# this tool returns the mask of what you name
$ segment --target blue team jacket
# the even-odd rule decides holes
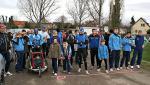
[[[85,44],[88,39],[86,35],[84,34],[80,35],[82,34],[80,34],[76,36],[76,40],[78,45],[78,48],[86,48],[86,44]],[[81,44],[82,42],[82,46]]]
[[[111,36],[109,38],[109,48],[112,50],[121,50],[121,37],[119,35],[111,34]]]
[[[24,40],[21,36],[20,38],[16,39],[13,40],[13,44],[14,44],[15,51],[24,51],[25,50],[24,43],[25,45]]]
[[[97,35],[93,36],[92,33],[89,37],[89,43],[90,49],[97,48],[98,48],[99,44],[99,35]]]
[[[99,45],[98,52],[98,57],[100,60],[103,59],[108,59],[109,55],[108,48],[106,45]]]
[[[137,35],[135,39],[135,44],[136,48],[141,48],[144,44],[144,36]]]
[[[43,40],[41,39],[43,39],[41,35],[39,34],[35,35],[34,33],[32,41],[32,44],[35,48],[37,46],[41,46],[43,42]]]
[[[131,51],[132,42],[131,42],[130,38],[124,37],[122,41],[123,51]]]

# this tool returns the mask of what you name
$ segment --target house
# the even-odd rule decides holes
[[[141,18],[135,22],[136,23],[132,25],[131,30],[132,35],[133,34],[137,34],[140,29],[143,33],[143,34],[147,34],[147,30],[149,30],[150,28],[149,24],[144,20],[146,19]]]
[[[26,21],[14,21],[14,25],[15,25],[19,28],[21,28],[25,27]]]

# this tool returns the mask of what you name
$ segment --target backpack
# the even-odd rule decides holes
[[[69,35],[67,39],[68,44],[73,45],[75,40],[75,36],[73,35]]]

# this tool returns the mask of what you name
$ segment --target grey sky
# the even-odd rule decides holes
[[[124,23],[128,23],[129,20],[130,22],[130,18],[134,15],[136,20],[141,17],[145,18],[149,23],[150,21],[150,10],[149,12],[150,4],[150,0],[125,0],[124,4],[125,2],[123,14],[122,18],[123,16],[123,21]],[[11,15],[16,16],[17,19],[20,20],[24,20],[25,18],[19,11],[17,7],[17,0],[0,0],[0,15],[4,15],[11,16]],[[58,0],[58,4],[56,4],[60,6],[60,9],[59,10],[55,12],[56,13],[50,16],[50,20],[53,21],[58,17],[62,15],[66,15],[69,19],[69,16],[66,11],[67,9],[66,3],[68,3],[72,0]],[[105,0],[105,3],[103,11],[103,16],[104,14],[106,18],[108,15],[109,9],[108,11],[109,7],[108,9],[109,4],[109,0]]]

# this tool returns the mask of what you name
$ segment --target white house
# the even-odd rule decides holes
[[[138,34],[136,33],[140,30],[144,33],[142,34],[147,34],[147,30],[149,30],[150,28],[149,24],[142,18],[140,18],[140,19],[136,21],[134,25],[132,25],[131,30],[132,35],[133,34]]]

